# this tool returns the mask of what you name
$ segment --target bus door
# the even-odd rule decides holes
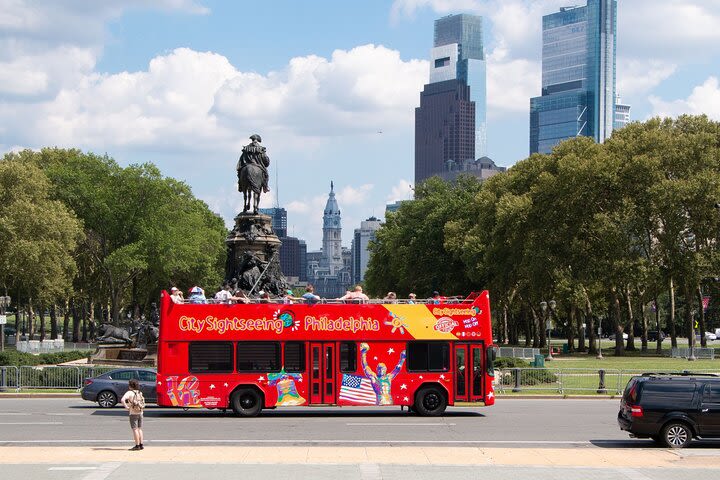
[[[311,367],[310,378],[310,404],[336,404],[336,374],[335,343],[316,343],[314,342],[310,344]]]
[[[483,401],[483,344],[464,344],[456,343],[455,348],[455,400],[462,402],[474,402]]]

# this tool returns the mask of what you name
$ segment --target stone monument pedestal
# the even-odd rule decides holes
[[[241,213],[235,217],[235,226],[226,239],[228,250],[225,278],[228,283],[236,283],[237,287],[248,293],[257,293],[260,289],[276,296],[282,295],[287,288],[287,284],[280,268],[280,250],[281,242],[272,229],[272,220],[269,215]]]
[[[152,367],[157,365],[157,345],[151,345],[146,348],[132,348],[115,344],[99,344],[96,352],[90,356],[89,363],[93,364],[108,365],[134,366],[143,367]]]

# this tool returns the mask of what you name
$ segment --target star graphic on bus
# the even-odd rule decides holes
[[[494,393],[491,391],[487,393],[487,398],[488,400],[493,398],[494,397]]]
[[[409,399],[406,395],[404,398],[403,396],[403,401],[405,402],[409,402]]]
[[[159,381],[158,380],[157,385],[162,385],[162,383],[163,382]]]
[[[405,330],[409,326],[405,323],[403,318],[398,316],[391,312],[389,312],[390,318],[391,319],[384,321],[384,324],[392,327],[391,333],[395,333],[396,330],[399,330],[401,334],[405,334]]]
[[[225,384],[224,382],[224,387],[228,387],[229,386],[227,382]]]
[[[211,384],[209,387],[211,390],[216,388],[214,384]]]
[[[442,374],[438,377],[441,379],[445,379],[445,375],[443,374]]]
[[[262,376],[261,375],[258,379],[259,382],[265,381],[265,378]]]
[[[395,352],[396,351],[392,348],[389,348],[387,352],[389,354],[391,354]]]
[[[407,389],[407,385],[406,384],[402,384],[400,387],[401,390],[405,390]]]

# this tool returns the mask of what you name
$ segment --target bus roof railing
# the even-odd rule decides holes
[[[427,305],[438,304],[472,304],[478,295],[472,294],[466,298],[461,296],[446,297],[441,302],[431,298],[425,299],[395,299],[391,300],[376,298],[372,298],[366,301],[351,299],[345,300],[334,298],[323,298],[315,303],[322,304],[334,304],[343,305],[352,304],[356,305],[369,304],[423,304]],[[185,299],[181,302],[176,303],[189,304],[284,304],[284,297],[277,297],[268,299],[256,298],[247,298],[246,301],[229,301],[217,300],[213,298],[209,298],[202,300]],[[308,304],[301,298],[293,301],[296,304]]]

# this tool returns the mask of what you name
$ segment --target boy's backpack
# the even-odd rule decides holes
[[[131,406],[135,409],[139,409],[141,410],[145,408],[145,400],[143,394],[139,390],[134,392],[135,394],[130,401]]]

